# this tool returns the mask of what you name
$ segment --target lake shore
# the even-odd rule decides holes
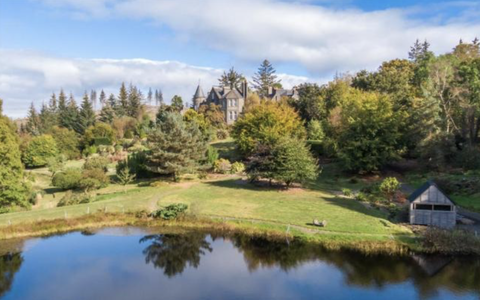
[[[90,215],[73,218],[37,221],[0,227],[0,240],[50,236],[75,231],[87,231],[110,227],[119,227],[130,226],[152,228],[178,228],[186,230],[198,230],[217,231],[225,233],[238,233],[275,239],[300,239],[307,242],[318,244],[328,249],[335,250],[347,249],[369,254],[405,254],[411,252],[423,252],[420,246],[412,236],[396,237],[386,241],[374,235],[365,235],[338,233],[331,232],[327,233],[313,230],[308,231],[288,225],[257,222],[249,220],[236,220],[217,217],[210,218],[189,216],[173,221],[167,221],[151,218],[133,213],[96,213]]]

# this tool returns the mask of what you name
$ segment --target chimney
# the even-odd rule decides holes
[[[273,87],[269,86],[268,89],[268,96],[271,96],[273,93]]]

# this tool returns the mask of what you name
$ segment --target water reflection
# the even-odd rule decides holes
[[[368,256],[354,251],[330,251],[316,245],[295,241],[288,244],[282,241],[274,241],[240,235],[229,236],[211,235],[212,242],[219,238],[229,240],[242,254],[249,271],[254,272],[260,269],[267,269],[278,268],[286,272],[293,270],[307,263],[314,262],[322,262],[334,266],[342,272],[345,284],[349,286],[380,289],[387,286],[411,281],[422,298],[428,298],[438,295],[440,289],[446,289],[454,293],[474,292],[480,295],[480,258],[459,258],[455,259],[442,257],[400,256],[372,255]],[[146,262],[164,270],[164,274],[170,277],[182,273],[187,264],[195,268],[200,264],[201,257],[206,251],[213,252],[206,235],[202,233],[189,233],[180,235],[153,235],[142,238],[140,242],[152,242],[144,251]]]
[[[23,261],[23,259],[20,253],[8,253],[0,256],[0,297],[4,296],[11,289],[12,283],[17,272],[19,271]]]
[[[156,268],[164,269],[164,274],[170,277],[180,274],[184,271],[187,265],[195,268],[199,267],[201,255],[205,255],[205,251],[212,252],[212,249],[209,242],[207,242],[205,234],[194,233],[178,234],[165,234],[149,235],[140,239],[140,243],[150,243],[143,251],[145,258],[147,264],[151,263]]]

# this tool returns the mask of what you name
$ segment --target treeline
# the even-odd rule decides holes
[[[402,158],[414,158],[429,168],[441,169],[449,167],[480,168],[480,152],[478,147],[480,126],[480,41],[476,39],[470,43],[461,42],[449,53],[436,56],[430,49],[428,42],[421,43],[417,41],[410,50],[409,59],[396,59],[383,63],[376,72],[361,71],[353,76],[343,76],[326,85],[306,84],[299,86],[300,100],[288,103],[294,107],[306,125],[309,137],[321,142],[321,150],[323,155],[339,159],[347,170],[358,172],[369,172],[379,170],[389,162]]]

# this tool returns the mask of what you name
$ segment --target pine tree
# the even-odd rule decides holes
[[[153,95],[152,90],[150,87],[147,95],[147,100],[150,106],[151,104],[152,106],[152,101]]]
[[[96,90],[91,90],[90,97],[90,101],[92,102],[94,110],[96,110],[97,104],[97,94]]]
[[[68,103],[67,105],[67,98],[62,88],[59,94],[58,103],[57,113],[58,119],[58,125],[62,126],[62,117],[63,119],[66,115]]]
[[[76,127],[76,131],[81,134],[84,134],[87,128],[94,125],[96,120],[95,112],[94,111],[91,103],[87,94],[88,93],[85,93],[79,113],[77,126]]]
[[[107,100],[106,95],[103,89],[102,89],[99,97],[99,101],[101,106],[103,107],[106,103]]]
[[[199,167],[199,162],[204,161],[207,149],[207,145],[198,127],[193,124],[188,124],[184,122],[182,117],[179,113],[173,112],[166,112],[158,125],[157,130],[151,133],[148,137],[149,147],[151,151],[147,158],[147,167],[151,172],[171,175],[176,182],[180,175],[186,172],[195,172]]]
[[[60,118],[59,122],[61,127],[67,128],[71,130],[75,130],[78,119],[78,108],[75,100],[72,94],[71,93],[67,104],[66,105],[65,109],[60,112]]]
[[[128,110],[129,103],[128,94],[125,84],[126,83],[122,83],[121,87],[119,92],[117,105],[115,107],[117,116],[122,117],[120,116],[125,116]]]
[[[141,116],[142,112],[142,99],[143,97],[140,91],[135,86],[131,85],[130,86],[128,96],[128,105],[126,109],[126,115],[130,116],[130,117],[138,119]]]
[[[56,124],[56,120],[54,113],[52,113],[49,107],[45,104],[43,104],[39,115],[40,125],[40,133],[43,134],[48,133]]]
[[[224,86],[232,88],[237,87],[244,78],[242,74],[239,73],[234,70],[234,67],[232,67],[227,74],[224,70],[224,72],[220,78],[218,79],[220,84]]]
[[[99,120],[102,122],[109,124],[111,124],[115,118],[116,117],[115,112],[115,111],[111,105],[110,106],[110,102],[107,102],[102,108],[100,114]],[[113,95],[110,96],[113,97]]]
[[[159,90],[158,97],[158,105],[160,106],[164,104],[163,94],[161,90]]]
[[[27,119],[26,127],[26,131],[32,135],[37,136],[41,134],[41,125],[39,117],[34,105],[32,101],[29,111]]]
[[[253,77],[253,86],[257,91],[258,95],[262,98],[266,98],[268,95],[268,91],[269,87],[273,87],[280,84],[281,80],[278,80],[276,74],[275,76],[276,71],[268,60],[264,60],[257,72]]]

